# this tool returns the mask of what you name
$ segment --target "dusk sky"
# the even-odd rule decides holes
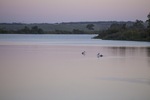
[[[134,21],[137,19],[145,21],[147,18],[147,16],[150,11],[150,0],[0,0],[0,23],[5,22],[9,22],[9,23],[13,22],[30,23],[50,23],[69,22],[90,21]]]

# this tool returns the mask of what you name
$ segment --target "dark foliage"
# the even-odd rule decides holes
[[[147,27],[144,26],[144,22],[140,20],[136,20],[131,26],[127,27],[126,24],[120,24],[116,23],[111,25],[110,28],[106,29],[108,30],[100,31],[98,35],[99,36],[93,37],[96,39],[100,39],[115,40],[123,40],[138,41],[150,41],[150,12],[147,17],[148,17],[147,23],[148,23]]]
[[[128,27],[127,28],[126,24],[112,24],[109,29],[99,32],[98,36],[94,37],[96,39],[100,39],[115,40],[123,40],[138,41],[150,41],[150,13],[148,16],[148,21],[147,19],[148,24],[147,28],[143,26],[145,25],[144,24],[143,21],[137,20],[136,21],[132,26]]]
[[[17,34],[18,33],[31,34],[31,33],[34,34],[43,34],[45,32],[40,28],[37,27],[39,26],[33,26],[31,29],[26,26],[22,29],[18,30]]]
[[[0,29],[0,33],[2,34],[6,33],[4,34],[8,33],[11,34],[15,33],[24,34],[44,34],[45,32],[40,28],[37,27],[39,26],[33,26],[31,29],[26,26],[22,29],[16,30],[12,30]]]
[[[51,32],[51,34],[71,34],[71,32],[70,31],[60,30],[55,30],[55,32]]]
[[[75,34],[84,34],[85,32],[81,30],[77,29],[73,29],[72,33]]]
[[[94,30],[94,24],[89,24],[85,27],[90,30]]]

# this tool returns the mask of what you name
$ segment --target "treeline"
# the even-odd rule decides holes
[[[115,23],[110,26],[111,27],[106,30],[100,31],[98,35],[99,36],[93,37],[96,39],[111,40],[123,40],[138,41],[150,41],[150,14],[147,16],[148,18],[147,22],[146,20],[147,25],[145,26],[144,22],[140,20],[135,20],[137,21],[132,24],[134,25],[128,26],[125,24],[121,24]]]
[[[3,34],[4,33],[5,34],[9,33],[7,34],[18,34],[16,33],[21,34],[43,34],[46,32],[42,31],[44,30],[38,27],[39,26],[34,26],[30,28],[26,26],[22,29],[14,30],[8,30],[1,28],[0,29],[0,33]]]
[[[150,12],[147,17],[148,17],[148,21],[144,22],[140,20],[136,20],[135,22],[118,22],[114,21],[106,22],[79,22],[75,23],[71,22],[70,23],[46,24],[31,24],[15,23],[9,24],[5,23],[1,23],[0,26],[0,34],[98,34],[98,36],[94,37],[95,39],[114,40],[122,40],[141,41],[150,41]]]
[[[88,29],[88,31],[86,31],[78,29],[73,29],[72,31],[64,30],[56,30],[58,29],[51,31],[46,31],[41,28],[37,27],[39,26],[34,26],[30,28],[31,27],[25,26],[23,27],[25,28],[19,29],[13,29],[9,30],[4,28],[0,28],[0,34],[92,34],[98,32],[96,31],[95,31],[93,27],[95,26],[92,24],[88,24],[86,25],[88,26],[84,27]]]
[[[47,34],[93,34],[82,30],[77,29],[73,29],[72,31],[61,30],[49,31],[48,30]]]
[[[126,26],[132,25],[133,22],[124,22],[108,21],[100,21],[98,22],[75,22],[59,23],[53,23],[55,24],[49,23],[32,23],[28,24],[24,23],[0,23],[0,34],[9,33],[15,33],[20,34],[22,33],[27,34],[31,33],[29,34],[41,34],[39,33],[44,34],[93,34],[97,33],[101,30],[105,30],[109,28],[111,24],[116,23],[125,23],[128,25]],[[35,26],[37,31],[36,33],[30,30],[35,30],[34,28]],[[42,32],[39,32],[38,29],[42,30]]]
[[[77,29],[73,29],[72,31],[61,30],[49,31],[45,31],[37,26],[33,26],[30,30],[30,28],[26,26],[22,29],[16,30],[8,30],[0,28],[0,34],[91,34],[94,32],[89,32]]]

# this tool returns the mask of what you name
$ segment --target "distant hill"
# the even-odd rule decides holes
[[[40,28],[45,31],[53,31],[60,30],[67,31],[71,31],[75,29],[81,30],[84,31],[90,31],[85,27],[89,24],[94,24],[94,31],[99,31],[108,29],[111,25],[111,24],[116,23],[125,23],[129,26],[133,24],[133,22],[124,22],[108,21],[101,21],[97,22],[71,22],[55,23],[54,24],[48,23],[35,23],[31,24],[21,23],[0,23],[0,29],[11,30],[18,30],[22,29],[26,26],[30,28],[34,26],[38,26]]]

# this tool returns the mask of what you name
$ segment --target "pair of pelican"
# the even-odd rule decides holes
[[[97,58],[103,57],[103,55],[99,53],[97,54]],[[84,50],[81,54],[85,56],[86,54],[86,52]]]
[[[97,54],[97,58],[102,57],[103,57],[103,55],[99,53]]]

